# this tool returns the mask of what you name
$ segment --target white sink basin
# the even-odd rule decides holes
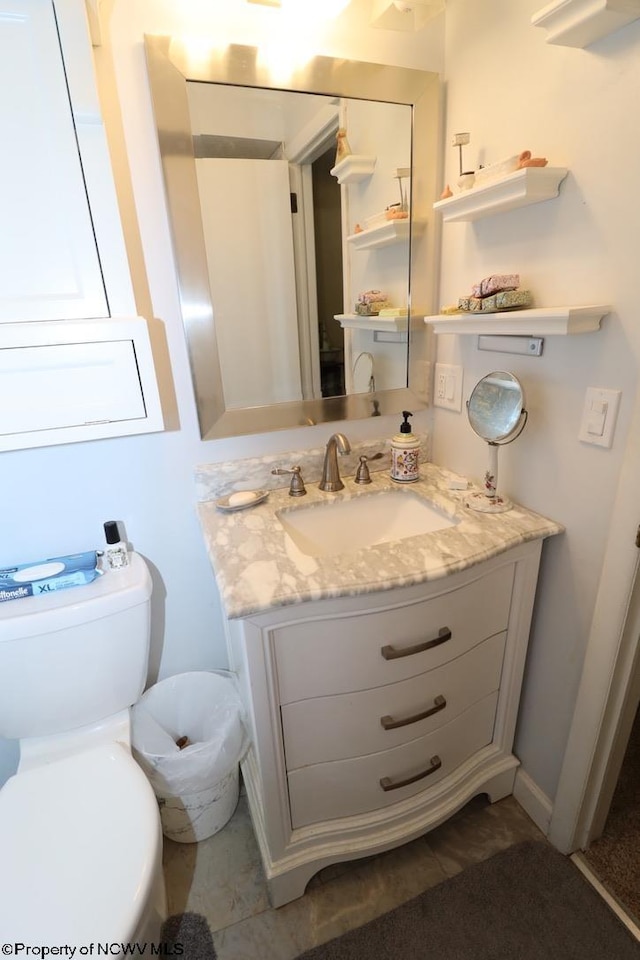
[[[335,500],[282,510],[277,515],[280,523],[302,553],[309,556],[319,557],[350,552],[365,547],[392,542],[454,526],[459,522],[413,492],[405,490],[389,490],[379,493],[363,494],[344,500]]]

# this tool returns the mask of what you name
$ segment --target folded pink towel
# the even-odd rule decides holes
[[[386,294],[378,290],[371,290],[358,295],[358,303],[368,304],[375,303],[386,302],[388,298]]]
[[[513,275],[493,275],[483,279],[480,283],[476,284],[472,287],[472,295],[479,298],[492,295],[507,290],[515,290],[519,285],[520,279],[518,274]]]

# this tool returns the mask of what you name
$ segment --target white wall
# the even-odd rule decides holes
[[[640,127],[636,121],[640,84],[640,21],[582,51],[546,44],[544,30],[530,26],[530,16],[543,5],[535,0],[448,0],[446,17],[446,177],[454,186],[458,173],[458,151],[449,146],[454,132],[471,131],[471,144],[463,150],[465,170],[527,150],[571,171],[556,199],[470,224],[443,224],[441,303],[446,304],[469,292],[472,283],[491,273],[520,273],[521,286],[532,290],[537,305],[613,304],[598,333],[569,337],[547,337],[541,359],[477,351],[476,337],[438,337],[439,360],[464,365],[464,399],[480,377],[494,369],[509,369],[524,382],[530,421],[520,439],[500,451],[500,486],[516,500],[564,524],[567,532],[546,544],[517,738],[517,751],[526,772],[550,798],[554,797],[597,594],[636,394],[640,334],[637,315],[637,261],[640,194],[633,182],[634,159],[640,153]],[[435,410],[433,460],[480,479],[485,467],[486,448],[470,429],[465,415]],[[583,444],[577,438],[585,392],[590,385],[622,390],[622,404],[611,450]],[[639,516],[628,516],[628,538],[633,539]]]
[[[538,0],[448,0],[446,18],[446,105],[448,117],[444,153],[447,178],[456,181],[458,152],[448,145],[453,132],[470,130],[473,142],[465,150],[465,167],[494,161],[527,148],[571,169],[558,199],[473,224],[447,224],[443,228],[441,303],[455,301],[475,281],[492,272],[518,272],[540,304],[612,303],[615,308],[598,333],[566,338],[548,336],[541,359],[478,353],[474,337],[439,338],[440,359],[465,365],[465,398],[481,375],[504,366],[523,379],[531,418],[521,438],[501,451],[501,477],[506,493],[565,524],[567,533],[547,543],[518,734],[518,751],[528,774],[551,799],[554,795],[602,569],[610,521],[616,514],[616,496],[635,396],[639,339],[635,306],[640,195],[632,183],[640,147],[640,128],[636,121],[640,85],[639,22],[583,51],[546,45],[544,31],[529,26]],[[0,565],[101,545],[103,520],[123,519],[130,541],[151,563],[155,582],[151,679],[179,671],[225,665],[218,598],[194,510],[194,465],[319,445],[329,432],[326,426],[206,443],[199,440],[142,45],[144,33],[188,33],[250,44],[278,33],[278,10],[229,0],[117,0],[105,5],[104,46],[96,51],[141,313],[158,317],[165,327],[171,364],[164,377],[173,383],[176,401],[170,429],[163,434],[4,454],[1,474]],[[336,26],[315,30],[314,52],[439,71],[441,67],[441,20],[415,35],[367,28],[369,0],[354,0]],[[436,410],[434,460],[453,469],[480,478],[487,450],[469,429],[465,415]],[[586,386],[622,389],[622,404],[612,450],[584,446],[576,439]],[[397,432],[396,417],[343,425],[352,440]],[[9,745],[0,754],[8,771],[15,754]],[[638,516],[628,517],[632,537]]]
[[[381,214],[390,205],[400,201],[400,188],[395,176],[398,168],[410,166],[411,157],[412,110],[406,105],[352,101],[347,102],[346,123],[352,153],[376,157],[373,174],[359,182],[351,183],[343,190],[343,221],[348,235],[355,234],[357,223],[364,228],[364,221],[372,215]],[[345,296],[344,313],[349,314],[354,312],[358,296],[375,288],[385,293],[391,306],[407,308],[409,296],[409,240],[404,240],[381,248],[361,249],[348,242],[344,265],[345,289],[349,291]],[[361,353],[369,353],[373,359],[373,373],[376,390],[399,388],[406,382],[406,342],[376,342],[372,330],[352,329],[344,334],[351,337],[351,356],[356,360]],[[405,179],[403,188],[406,192],[411,184]]]
[[[219,600],[195,513],[193,470],[199,464],[321,445],[330,432],[328,426],[206,443],[200,442],[179,306],[158,151],[142,48],[144,34],[178,33],[255,45],[261,38],[284,39],[277,9],[227,0],[115,0],[104,5],[103,46],[95,50],[105,114],[112,145],[129,251],[141,314],[157,317],[165,327],[171,366],[163,370],[164,383],[175,390],[175,405],[169,416],[170,430],[160,434],[3,454],[1,471],[0,566],[102,546],[102,522],[107,519],[122,519],[133,547],[146,557],[154,574],[151,680],[178,672],[226,665]],[[442,18],[435,23],[428,37],[368,28],[369,0],[355,0],[339,22],[325,30],[310,23],[314,53],[435,70],[441,69]],[[394,434],[398,426],[396,416],[346,424],[342,428],[352,440]],[[0,742],[0,784],[15,767],[15,745]],[[302,49],[304,37],[300,26],[292,50]]]
[[[357,223],[363,226],[367,217],[383,213],[386,207],[400,201],[400,192],[395,174],[398,167],[409,167],[411,155],[411,107],[404,105],[353,101],[348,104],[347,119],[350,144],[353,153],[377,157],[373,175],[359,182],[349,184],[347,190],[347,227],[349,235],[354,234]],[[387,294],[390,304],[395,307],[406,307],[408,301],[409,261],[409,245],[407,241],[379,248],[360,250],[348,245],[350,298],[345,304],[345,313],[353,313],[358,295],[372,289],[379,289]]]

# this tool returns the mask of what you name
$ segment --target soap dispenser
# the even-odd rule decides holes
[[[419,459],[420,441],[411,431],[409,420],[413,415],[410,411],[402,411],[403,421],[400,427],[400,432],[391,439],[391,479],[397,482],[416,482],[419,478]]]

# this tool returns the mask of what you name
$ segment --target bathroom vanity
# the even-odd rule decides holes
[[[274,907],[301,896],[310,877],[325,865],[390,849],[437,826],[479,792],[495,801],[511,794],[518,762],[512,747],[543,538],[562,532],[559,525],[519,507],[500,515],[475,514],[463,506],[463,493],[448,490],[448,473],[429,463],[420,482],[401,489],[380,472],[364,490],[349,480],[339,494],[320,493],[314,484],[298,506],[284,489],[272,491],[267,501],[249,510],[222,515],[212,502],[199,503],[200,518],[226,610],[230,668],[237,673],[253,741],[242,767],[253,822]],[[283,522],[295,509],[327,510],[353,498],[387,495],[392,490],[397,497],[422,498],[445,518],[440,530],[315,557],[313,547],[300,547],[287,533]]]

